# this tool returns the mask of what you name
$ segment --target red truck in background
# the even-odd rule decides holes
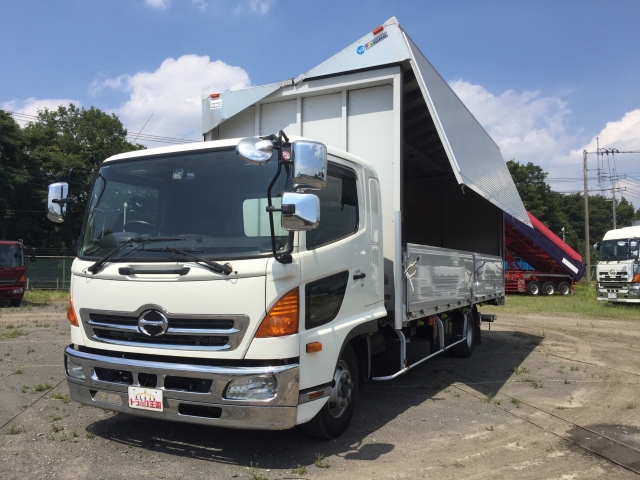
[[[574,250],[529,212],[527,213],[533,227],[526,225],[508,214],[504,215],[505,225],[505,293],[525,293],[529,295],[552,295],[557,292],[563,295],[568,295],[572,292],[574,284],[578,282],[583,275],[585,270],[581,255]]]
[[[15,241],[0,241],[0,302],[9,302],[12,307],[19,307],[22,301],[25,289],[25,277],[26,267],[25,256],[31,256],[31,260],[35,261],[35,250],[31,247],[23,245],[22,240]]]

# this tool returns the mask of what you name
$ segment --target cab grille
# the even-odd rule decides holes
[[[183,315],[166,313],[161,307],[153,305],[146,305],[134,312],[110,312],[81,309],[80,314],[86,335],[93,340],[118,345],[135,346],[185,350],[201,350],[210,351],[233,350],[240,344],[249,324],[249,317],[245,315]],[[167,327],[165,333],[150,335],[143,332],[138,326],[140,314],[149,310],[155,310],[167,318]]]

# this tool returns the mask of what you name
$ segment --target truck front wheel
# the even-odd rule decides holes
[[[358,369],[356,356],[351,346],[346,344],[337,363],[333,379],[334,384],[327,402],[313,419],[302,426],[306,433],[315,437],[327,439],[333,439],[343,434],[347,429],[353,416],[358,392]]]

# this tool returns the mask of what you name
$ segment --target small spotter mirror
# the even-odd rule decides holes
[[[326,184],[327,164],[327,149],[325,145],[321,143],[304,140],[297,140],[292,143],[291,148],[291,157],[293,165],[292,187],[297,190],[319,190],[324,188]]]
[[[318,226],[320,219],[320,207],[319,198],[314,194],[297,193],[285,192],[282,197],[281,218],[281,225],[284,230],[291,231],[306,231],[314,229]]]
[[[55,223],[63,223],[67,207],[68,184],[65,182],[58,182],[49,185],[48,189],[47,212],[47,218]]]
[[[246,137],[239,141],[236,147],[236,152],[246,163],[254,165],[262,165],[268,163],[272,156],[273,148],[273,144],[271,140],[267,140],[256,137]]]
[[[593,245],[593,250],[597,252],[598,251],[599,251],[601,244],[601,242],[598,242]]]

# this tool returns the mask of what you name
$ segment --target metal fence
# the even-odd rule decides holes
[[[68,255],[61,255],[41,256],[39,253],[36,262],[28,262],[25,276],[27,289],[60,290],[68,290],[70,286],[71,265],[75,257]]]

